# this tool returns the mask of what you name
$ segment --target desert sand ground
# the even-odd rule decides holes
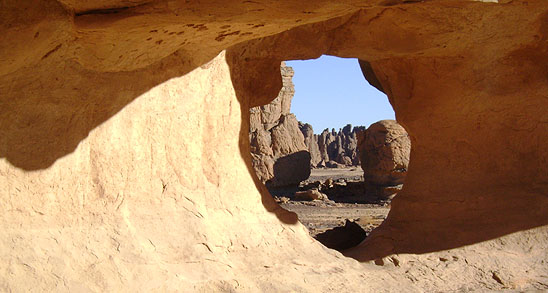
[[[320,181],[324,181],[331,177],[333,180],[342,179],[340,178],[350,181],[363,181],[363,171],[361,167],[357,166],[358,167],[340,168],[316,168],[311,170],[311,175],[307,181],[309,182]]]
[[[352,190],[343,186],[338,186],[337,196],[330,196],[329,201],[297,201],[291,200],[280,205],[286,209],[297,213],[301,222],[308,228],[311,235],[315,236],[328,230],[337,227],[344,226],[346,220],[354,221],[358,224],[368,233],[382,223],[388,213],[390,208],[389,203],[383,202],[371,202],[364,198],[360,198],[359,189],[357,193],[355,186],[360,186],[363,181],[363,170],[359,167],[350,167],[352,168],[312,169],[310,178],[302,185],[317,181],[324,182],[330,178],[337,184],[337,182],[344,182],[348,184],[354,184]]]

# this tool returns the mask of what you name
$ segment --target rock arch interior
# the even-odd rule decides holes
[[[548,90],[548,9],[544,0],[512,1],[312,1],[135,1],[25,0],[0,3],[0,173],[0,288],[5,291],[201,291],[305,291],[332,292],[542,290],[547,288],[548,216],[548,123],[546,94]],[[388,217],[366,240],[342,255],[313,241],[294,214],[279,207],[255,174],[250,153],[250,108],[269,104],[281,90],[280,61],[317,58],[323,54],[365,60],[366,78],[384,91],[414,145],[404,190],[395,197]]]

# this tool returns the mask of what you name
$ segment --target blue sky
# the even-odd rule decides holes
[[[368,83],[362,75],[357,59],[342,58],[325,55],[317,59],[301,61],[286,61],[287,65],[293,67],[295,74],[293,80],[295,87],[295,96],[292,101],[291,111],[295,114],[298,120],[311,124],[315,133],[319,133],[326,128],[333,128],[337,130],[349,123],[355,126],[362,125],[367,127],[374,122],[385,119],[395,119],[393,110],[386,96]]]

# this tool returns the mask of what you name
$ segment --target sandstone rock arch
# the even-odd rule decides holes
[[[1,30],[7,40],[0,43],[0,158],[0,222],[5,233],[0,242],[0,287],[15,290],[34,288],[46,290],[148,290],[152,289],[237,290],[395,291],[399,288],[448,290],[468,288],[542,288],[546,286],[548,186],[547,124],[548,60],[548,12],[544,1],[489,3],[462,1],[390,2],[320,1],[298,4],[280,1],[266,5],[260,1],[211,1],[206,4],[163,1],[102,1],[91,3],[76,1],[7,1],[0,10]],[[392,265],[379,268],[370,263],[357,263],[312,241],[293,215],[278,208],[254,176],[249,159],[247,108],[267,103],[280,90],[279,62],[283,60],[315,58],[323,54],[367,60],[413,142],[412,159],[404,190],[397,196],[388,219],[367,241],[346,255]]]
[[[525,158],[518,159],[517,153],[528,151],[508,145],[503,148],[512,153],[505,155],[516,159],[506,169],[499,164],[495,154],[491,153],[492,162],[479,162],[480,148],[485,153],[491,152],[487,145],[492,146],[495,140],[502,145],[509,142],[503,137],[501,142],[493,136],[497,128],[507,129],[514,122],[501,120],[500,116],[483,113],[469,121],[472,112],[488,108],[496,112],[501,111],[499,102],[508,103],[518,93],[514,90],[507,92],[496,90],[498,94],[489,90],[480,96],[472,89],[469,79],[486,78],[470,68],[477,67],[480,60],[472,60],[473,48],[462,43],[467,38],[455,36],[460,45],[455,45],[449,56],[434,56],[424,59],[416,52],[424,49],[413,47],[426,42],[411,42],[401,37],[410,31],[394,31],[395,38],[376,36],[358,39],[355,32],[369,31],[366,26],[371,24],[362,11],[328,28],[324,23],[297,28],[292,31],[242,45],[246,58],[264,59],[266,53],[282,60],[314,58],[322,54],[333,54],[343,57],[356,57],[363,59],[377,58],[378,54],[399,55],[408,50],[408,54],[420,56],[389,58],[370,62],[377,71],[383,74],[376,74],[394,107],[399,122],[406,127],[418,149],[412,151],[413,162],[410,168],[420,168],[420,179],[414,172],[411,176],[411,187],[406,187],[403,198],[408,197],[416,208],[416,215],[428,215],[438,228],[428,231],[424,225],[420,228],[425,234],[406,235],[403,231],[411,227],[402,227],[395,234],[406,247],[391,251],[419,253],[470,244],[524,229],[545,225],[548,219],[544,214],[544,204],[534,208],[528,213],[517,212],[517,207],[545,201],[547,197],[533,186],[543,181],[540,170],[545,168]],[[500,61],[500,72],[507,72],[507,62],[518,62],[516,52],[491,58],[503,60],[487,62],[489,67]],[[505,77],[492,82],[489,87],[503,87],[511,83],[517,85],[523,76],[506,73]],[[467,218],[457,225],[459,216],[463,214],[467,201],[471,201],[477,213],[474,219]],[[449,175],[455,164],[454,154],[461,156],[471,156],[461,161],[464,165],[453,170],[458,174]],[[437,202],[437,192],[453,198],[442,208]],[[534,142],[528,149],[535,153],[534,158],[543,158],[542,151]],[[394,209],[387,223],[393,221],[401,202],[409,199],[395,200]],[[410,206],[406,205],[399,215],[407,214],[405,222],[412,221]],[[419,25],[427,17],[418,13],[415,19],[417,27],[427,27],[426,23]],[[528,67],[526,75],[547,70],[542,66],[535,68]],[[375,40],[390,42],[390,46],[377,51],[378,45]],[[501,192],[500,188],[507,191],[513,180],[519,187],[511,193]],[[530,172],[529,178],[538,182],[524,183],[523,172]],[[441,67],[455,74],[442,78]],[[537,123],[518,120],[516,124],[526,123],[533,129]],[[441,143],[446,151],[433,150],[433,146]],[[477,191],[475,197],[470,190],[480,186],[489,186]],[[455,134],[436,128],[459,129]],[[452,228],[446,227],[442,224],[448,217]],[[536,216],[535,224],[522,226]],[[522,166],[529,165],[528,171],[510,166]],[[532,116],[541,117],[545,115],[530,108],[536,113]],[[436,46],[444,51],[451,45]],[[506,208],[500,201],[506,195]],[[346,45],[345,40],[353,40],[352,46]],[[485,216],[495,209],[497,215]],[[538,87],[542,87],[546,80],[539,81]],[[427,170],[432,171],[430,180],[424,178],[429,177]],[[478,87],[484,90],[484,84],[479,82]],[[459,237],[450,236],[458,230]],[[497,209],[490,205],[498,201]],[[487,58],[478,52],[479,58]],[[458,18],[456,11],[449,9]],[[539,94],[539,105],[543,103]],[[433,122],[437,114],[440,119]],[[441,93],[448,96],[441,99]],[[487,136],[491,141],[486,145]],[[499,81],[505,84],[496,86]],[[501,224],[508,221],[510,225]],[[465,85],[469,88],[458,88]]]

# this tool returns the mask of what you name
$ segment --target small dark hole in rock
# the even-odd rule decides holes
[[[346,220],[345,225],[328,230],[315,236],[315,239],[327,247],[338,251],[342,251],[356,246],[360,243],[366,238],[367,234],[358,224],[352,221]]]

